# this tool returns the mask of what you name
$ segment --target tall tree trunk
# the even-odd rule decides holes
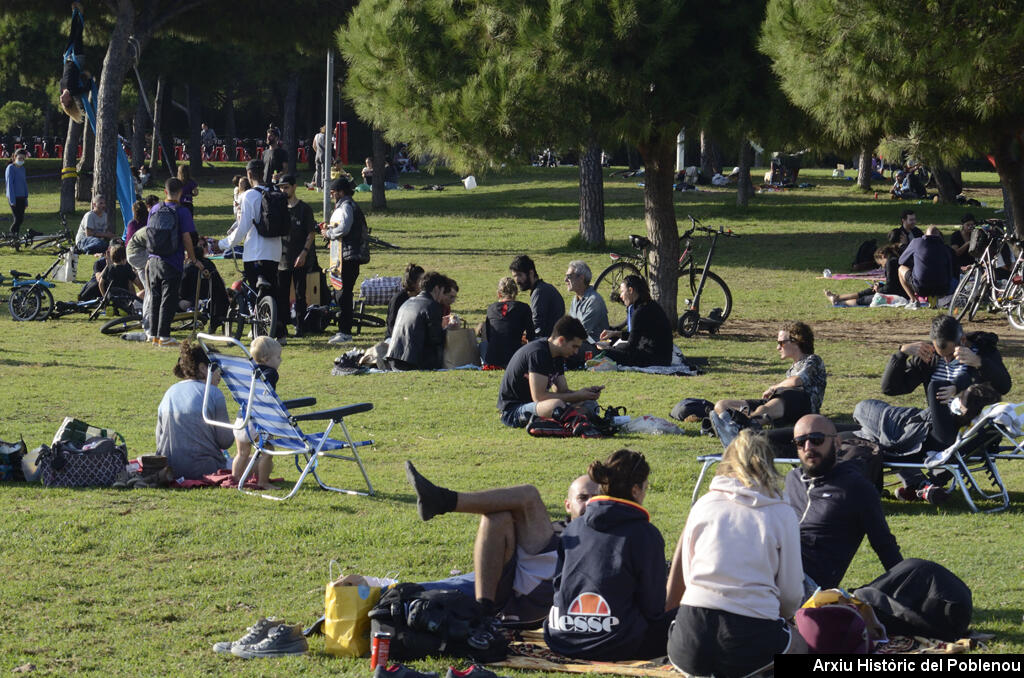
[[[201,136],[201,125],[203,121],[202,106],[202,92],[200,86],[191,82],[187,87],[187,93],[189,140],[188,148],[189,156],[189,168],[193,177],[202,172],[203,167]]]
[[[83,124],[73,122],[69,117],[67,133],[64,145],[62,168],[76,167],[77,147],[82,137]],[[64,214],[71,214],[75,213],[76,180],[73,176],[61,180],[59,213]]]
[[[149,166],[151,171],[162,164],[160,157],[161,138],[160,131],[163,121],[163,111],[166,92],[166,82],[164,76],[158,76],[156,87],[156,91],[153,102],[153,128],[151,138],[151,153]]]
[[[935,167],[933,174],[933,178],[940,198],[940,202],[948,204],[956,204],[956,198],[962,191],[962,182],[958,180],[959,170],[942,167]]]
[[[224,139],[229,160],[235,160],[234,154],[236,146],[237,134],[234,101],[234,91],[233,87],[229,85],[225,90],[224,112],[225,126],[224,133],[225,131]]]
[[[285,91],[283,111],[283,144],[289,155],[288,171],[294,174],[298,167],[298,150],[296,124],[296,115],[299,86],[299,73],[293,72],[288,74],[287,86]]]
[[[707,131],[702,130],[700,134],[700,146],[701,156],[700,173],[709,183],[713,175],[721,172],[721,166],[720,151],[717,144]]]
[[[753,166],[754,154],[754,150],[748,139],[744,137],[741,142],[741,146],[739,152],[739,167],[740,169],[737,188],[737,206],[742,207],[747,207],[750,199],[754,192],[754,187],[750,175]]]
[[[373,164],[372,187],[372,200],[371,205],[373,209],[387,209],[387,203],[384,184],[385,159],[386,153],[384,139],[379,131],[375,127],[372,131],[372,148]]]
[[[75,188],[75,199],[79,202],[91,202],[94,168],[94,162],[95,134],[87,121],[82,124],[81,139],[82,155],[77,164],[77,176]],[[77,154],[77,147],[71,151]]]
[[[995,166],[1003,189],[1005,214],[1004,215],[1008,230],[1015,230],[1018,238],[1024,238],[1024,219],[1016,220],[1016,214],[1024,214],[1024,150],[1021,146],[1021,142],[1013,130],[998,136],[995,141],[992,155],[995,161]]]
[[[858,159],[858,167],[857,184],[859,188],[866,191],[870,191],[872,187],[871,184],[871,154],[867,147],[861,147]]]
[[[122,89],[129,64],[128,39],[134,30],[135,11],[131,0],[118,0],[114,14],[114,22],[104,60],[98,88],[95,173],[93,181],[93,190],[107,199],[108,210],[112,211],[116,195],[116,177],[119,109]]]
[[[604,245],[605,238],[603,180],[601,161],[601,146],[595,141],[591,141],[581,153],[580,166],[580,209],[579,232],[584,241],[590,245],[597,246]]]
[[[148,116],[142,96],[141,95],[133,118],[131,147],[132,151],[132,164],[134,169],[145,165],[145,133],[148,121]]]
[[[676,134],[664,132],[649,143],[641,146],[639,150],[644,160],[645,173],[644,184],[644,210],[648,237],[653,244],[650,263],[650,282],[652,296],[662,307],[674,327],[677,321],[676,306],[679,250],[678,229],[673,203],[673,187]]]
[[[639,152],[636,148],[631,145],[627,144],[626,149],[627,161],[627,165],[630,170],[636,170],[640,168],[643,162]]]

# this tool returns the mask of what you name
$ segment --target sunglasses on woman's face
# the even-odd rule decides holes
[[[794,437],[793,442],[797,447],[803,447],[808,440],[812,445],[817,446],[823,444],[825,440],[834,436],[819,432],[814,432]]]
[[[793,341],[793,340],[788,338],[786,339],[779,340],[778,339],[777,344],[780,348]]]

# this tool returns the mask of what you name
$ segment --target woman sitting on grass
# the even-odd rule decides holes
[[[527,342],[535,339],[535,332],[530,305],[516,300],[518,286],[512,277],[504,277],[499,280],[497,291],[497,300],[487,308],[485,321],[479,326],[477,333],[483,340],[480,346],[484,368],[506,368],[513,354],[524,344],[524,335]]]
[[[781,496],[772,445],[763,437],[745,430],[727,447],[708,492],[692,507],[676,549],[670,572],[667,605],[681,603],[668,639],[668,653],[671,663],[686,676],[748,676],[772,666],[774,654],[807,652],[806,645],[795,629],[786,624],[800,605],[804,589],[799,526],[796,514]]]
[[[207,424],[203,416],[203,402],[207,375],[210,368],[209,360],[203,348],[186,341],[182,342],[179,358],[172,373],[181,380],[166,391],[158,408],[156,428],[156,454],[167,458],[175,477],[197,479],[227,467],[228,460],[223,450],[230,448],[234,438],[232,429]],[[224,395],[219,389],[214,388],[210,390],[208,418],[229,423]],[[219,374],[215,371],[210,379],[213,386],[220,382]]]
[[[825,293],[832,306],[869,306],[875,294],[895,295],[905,298],[906,294],[900,282],[898,274],[899,265],[898,261],[899,245],[891,244],[877,249],[874,254],[874,260],[885,272],[885,281],[875,283],[869,288],[859,292],[839,295],[826,288]]]
[[[605,661],[650,658],[665,655],[668,626],[676,611],[665,612],[666,574],[664,563],[664,540],[642,505],[648,489],[649,466],[642,454],[622,448],[614,453],[604,462],[594,461],[588,469],[589,478],[600,486],[601,494],[590,498],[583,516],[570,522],[562,534],[553,584],[554,592],[553,604],[544,628],[545,640],[551,649],[563,655]]]
[[[667,366],[672,364],[672,327],[665,313],[659,304],[653,301],[646,281],[638,275],[628,275],[620,285],[620,297],[623,304],[627,306],[627,331],[606,330],[601,333],[598,347],[604,350],[606,356],[621,365],[645,367],[654,366]],[[621,339],[628,342],[626,346],[621,348],[611,348],[607,342]]]

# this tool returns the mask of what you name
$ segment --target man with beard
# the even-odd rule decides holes
[[[900,549],[886,522],[877,490],[854,464],[836,463],[837,429],[827,417],[810,413],[797,421],[793,433],[801,464],[786,476],[785,499],[796,511],[800,525],[802,559],[805,576],[805,592],[813,593],[816,588],[828,589],[839,586],[865,534],[886,571],[902,560]]]
[[[520,255],[513,260],[509,268],[521,292],[531,292],[530,302],[535,330],[535,336],[540,337],[547,337],[551,335],[554,325],[565,313],[565,303],[557,289],[551,284],[539,279],[534,263],[530,257],[525,255]]]

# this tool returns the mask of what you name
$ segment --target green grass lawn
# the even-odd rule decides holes
[[[288,342],[278,389],[284,398],[315,395],[323,407],[370,400],[376,409],[349,420],[354,433],[377,441],[364,455],[378,496],[352,498],[305,488],[285,505],[223,490],[174,491],[48,490],[36,485],[0,484],[5,517],[0,526],[0,672],[31,662],[39,673],[125,675],[291,675],[367,675],[366,660],[339,660],[323,654],[321,640],[313,640],[309,657],[249,663],[212,654],[213,641],[236,638],[257,618],[268,614],[307,624],[321,614],[330,559],[347,571],[421,581],[471,569],[475,519],[455,514],[421,524],[401,464],[411,458],[426,476],[456,489],[535,483],[556,517],[568,484],[589,462],[625,445],[645,452],[653,467],[647,505],[670,550],[683,528],[699,466],[694,457],[721,449],[717,440],[699,437],[692,423],[684,436],[626,436],[605,440],[539,440],[501,426],[494,406],[501,373],[464,371],[331,377],[330,370],[339,350],[326,344],[326,335]],[[848,421],[856,401],[877,396],[883,367],[900,342],[925,337],[932,312],[895,309],[831,310],[822,294],[821,269],[846,272],[861,240],[884,237],[905,205],[875,198],[824,171],[805,170],[800,176],[816,188],[755,196],[746,210],[736,208],[734,192],[719,188],[677,195],[677,214],[731,227],[743,237],[721,241],[714,266],[734,293],[734,312],[718,336],[676,340],[684,354],[711,359],[707,375],[685,378],[624,374],[569,374],[570,385],[607,384],[602,403],[664,418],[681,397],[754,397],[783,373],[773,342],[779,323],[798,318],[811,323],[830,375],[824,413]],[[361,276],[398,275],[410,260],[458,279],[457,313],[478,323],[514,255],[533,255],[541,276],[559,286],[569,259],[583,258],[597,275],[610,261],[606,253],[573,251],[567,245],[578,223],[577,173],[568,167],[478,177],[480,188],[389,192],[387,212],[371,212],[368,193],[357,193],[374,234],[402,247],[397,251],[376,251]],[[0,309],[0,439],[24,437],[30,448],[49,442],[63,415],[70,415],[123,432],[132,457],[152,452],[156,408],[172,377],[176,352],[104,336],[81,315],[34,324],[14,322]],[[970,514],[957,497],[942,508],[885,502],[886,514],[905,555],[937,560],[960,575],[974,590],[975,629],[996,634],[990,652],[1024,652],[1024,593],[1018,524],[1024,492],[1015,491],[1011,509],[996,515]],[[608,179],[605,188],[609,251],[625,249],[629,233],[644,233],[642,195],[636,179]],[[196,224],[203,234],[223,234],[230,224],[230,177],[240,169],[231,165],[201,175]],[[57,172],[57,163],[31,160],[28,227],[56,231],[57,179],[31,176]],[[1013,379],[1024,382],[1024,343],[1002,317],[983,314],[967,329],[995,331]],[[995,174],[966,174],[969,194],[988,204],[971,210],[980,218],[991,217],[1001,201]],[[880,564],[865,542],[843,582],[853,588],[881,574]],[[929,204],[915,205],[921,224],[937,224],[949,233],[963,209]],[[44,270],[51,258],[0,250],[0,269]],[[458,176],[403,175],[413,185],[457,182]],[[330,481],[358,483],[353,464],[326,472]],[[1008,485],[1024,489],[1024,465],[1004,468]],[[358,336],[355,346],[371,346],[382,338],[381,329]],[[79,285],[59,283],[56,298],[73,299]],[[837,291],[857,291],[858,281],[827,281]],[[229,261],[219,263],[228,282],[238,277]],[[81,258],[79,281],[86,279],[92,258]],[[300,189],[300,197],[317,203],[320,194]],[[281,475],[294,481],[297,472],[281,465]],[[920,406],[917,394],[896,401]]]

